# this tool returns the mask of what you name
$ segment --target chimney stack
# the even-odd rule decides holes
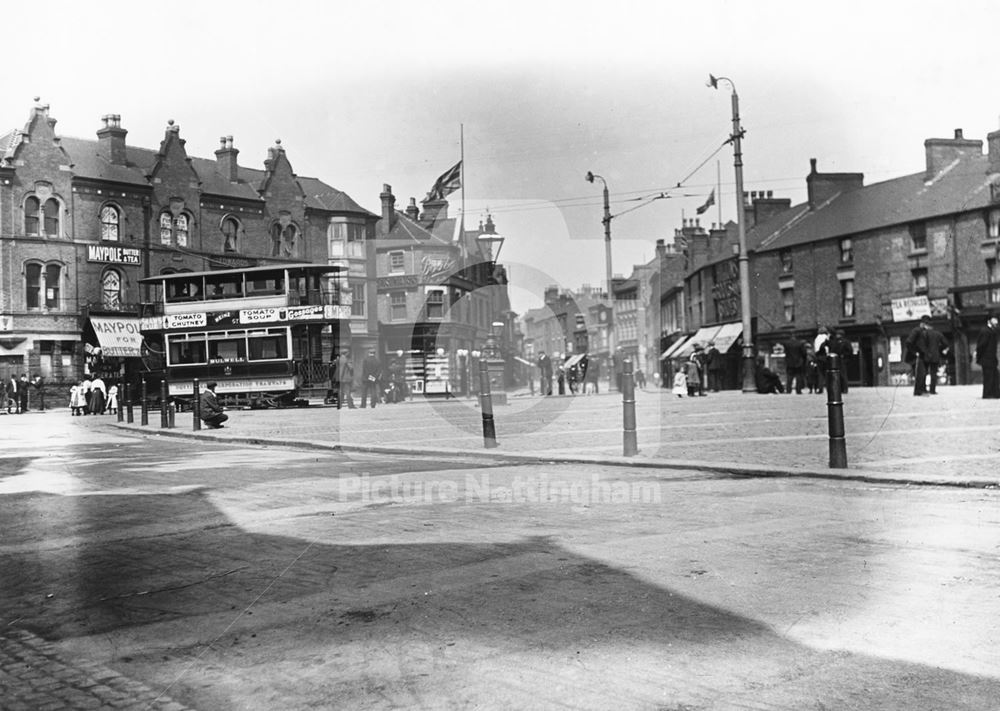
[[[864,179],[863,173],[818,173],[817,168],[817,158],[810,158],[811,171],[806,179],[807,183],[808,201],[810,210],[814,210],[834,197],[842,193],[862,187]]]
[[[943,170],[947,168],[957,160],[982,155],[983,141],[965,139],[961,128],[954,130],[954,138],[950,139],[932,138],[925,140],[926,169],[925,180],[931,180]]]
[[[238,166],[237,159],[239,151],[233,147],[233,136],[220,137],[220,148],[215,153],[217,160],[217,168],[220,173],[232,183],[238,182]]]
[[[97,133],[99,141],[99,152],[111,163],[117,165],[123,165],[127,163],[125,139],[127,131],[121,127],[121,116],[116,114],[107,114],[101,117],[104,125]]]
[[[405,214],[410,218],[415,221],[419,219],[419,208],[417,207],[415,198],[411,197],[409,200],[409,203],[405,210]]]
[[[395,199],[390,184],[383,184],[383,190],[380,196],[382,209],[381,212],[382,217],[381,226],[382,234],[388,234],[394,225],[395,221]]]

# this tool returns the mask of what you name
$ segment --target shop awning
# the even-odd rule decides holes
[[[658,360],[665,360],[669,358],[690,339],[687,337],[680,337],[663,352]]]
[[[683,358],[690,354],[694,349],[694,345],[700,345],[706,347],[709,342],[715,339],[716,335],[723,327],[717,326],[709,326],[700,328],[685,344],[671,356],[675,358]]]
[[[720,353],[726,353],[739,338],[742,333],[742,322],[725,323],[714,337],[715,346]]]
[[[101,317],[91,316],[90,322],[98,338],[103,355],[114,357],[141,357],[142,337],[140,331],[140,319],[124,317]]]

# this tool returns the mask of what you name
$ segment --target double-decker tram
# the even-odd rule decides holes
[[[146,305],[141,324],[142,335],[151,350],[164,353],[163,372],[170,397],[183,403],[193,397],[193,380],[216,381],[218,398],[227,404],[255,407],[278,407],[307,404],[300,394],[304,388],[325,386],[329,374],[323,362],[323,330],[337,338],[339,321],[349,319],[350,307],[334,303],[336,293],[324,289],[329,274],[341,271],[340,265],[288,264],[199,272],[181,272],[145,278],[139,282],[153,286],[154,302]]]

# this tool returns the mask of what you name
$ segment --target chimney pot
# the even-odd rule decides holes
[[[963,129],[961,128],[956,128],[954,132],[954,135],[955,139],[963,139]]]
[[[817,159],[815,158],[811,158],[810,160],[811,172],[815,174],[817,167]]]

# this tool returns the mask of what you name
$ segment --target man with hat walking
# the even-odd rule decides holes
[[[921,396],[927,394],[936,395],[937,373],[942,354],[947,353],[948,347],[943,335],[931,326],[930,316],[925,314],[921,318],[920,324],[911,331],[906,342],[906,359],[914,368],[914,396]],[[926,382],[928,374],[930,377],[929,392]]]

